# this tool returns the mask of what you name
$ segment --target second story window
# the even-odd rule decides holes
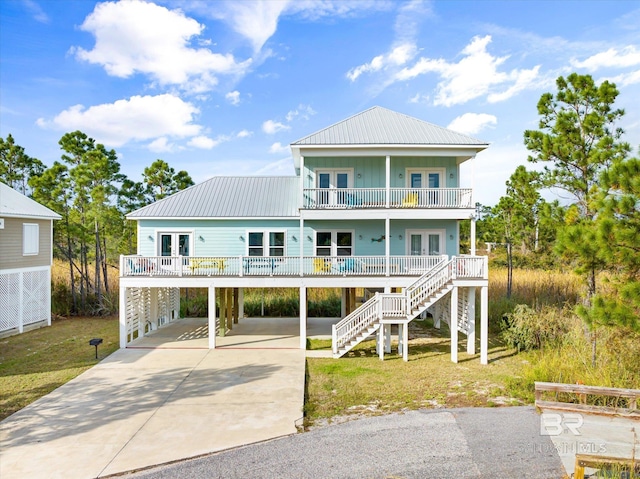
[[[318,231],[316,234],[316,256],[353,256],[353,232],[349,231]]]

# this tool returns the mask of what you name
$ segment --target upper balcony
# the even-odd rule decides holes
[[[387,209],[391,208],[400,209],[410,208],[427,209],[467,209],[474,208],[472,196],[472,189],[468,188],[335,188],[304,188],[303,193],[303,209],[314,210],[353,209]]]

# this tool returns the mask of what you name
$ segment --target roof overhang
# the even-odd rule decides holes
[[[223,217],[176,217],[148,216],[131,216],[131,214],[127,214],[124,218],[134,221],[157,220],[194,221],[228,221],[245,220],[243,221],[252,220],[280,220],[278,221],[287,220],[295,221],[299,219],[299,215],[295,216],[277,217],[264,217],[260,216],[244,217],[231,217],[227,216]]]
[[[472,158],[479,152],[487,148],[490,144],[462,145],[435,145],[377,144],[355,145],[302,145],[290,144],[296,172],[300,169],[300,157],[346,157],[369,156],[428,156],[455,157],[458,164]]]
[[[21,219],[44,220],[60,220],[62,217],[56,214],[56,216],[50,215],[52,216],[36,215],[27,215],[23,214],[11,213],[0,212],[0,218],[17,218]]]

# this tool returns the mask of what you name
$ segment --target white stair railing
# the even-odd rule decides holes
[[[379,292],[339,322],[332,326],[332,338],[333,350],[334,356],[341,349],[365,330],[374,324],[379,317]]]

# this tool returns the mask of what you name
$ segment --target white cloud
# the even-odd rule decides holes
[[[239,91],[235,90],[237,91],[228,92],[225,96],[226,100],[233,105],[238,105],[240,102],[240,95]]]
[[[430,96],[418,93],[413,97],[409,98],[409,103],[415,103],[413,104],[422,103],[426,103],[429,101],[429,97]]]
[[[494,115],[471,113],[466,113],[455,118],[446,128],[468,135],[473,135],[490,126],[493,126],[497,124],[497,119]]]
[[[640,70],[637,71],[625,73],[609,78],[605,78],[609,81],[614,83],[618,86],[624,86],[622,87],[628,86],[634,84],[640,84]]]
[[[194,116],[200,112],[195,106],[170,93],[156,96],[134,96],[129,99],[119,100],[113,103],[96,105],[86,108],[82,105],[75,105],[63,111],[50,120],[38,119],[37,124],[42,127],[66,131],[81,130],[94,138],[99,142],[116,147],[132,141],[155,139],[165,136],[179,138],[198,135],[203,127],[193,123]],[[158,148],[163,143],[157,143]]]
[[[217,74],[241,74],[249,68],[251,60],[238,63],[231,54],[221,54],[213,52],[207,48],[192,48],[188,44],[201,34],[204,27],[195,20],[187,17],[179,10],[170,10],[164,7],[138,0],[98,3],[93,11],[80,26],[82,30],[92,33],[95,37],[95,46],[88,51],[80,47],[71,48],[78,59],[103,66],[108,74],[116,77],[127,78],[138,72],[147,75],[162,85],[179,85],[186,90],[194,92],[207,91],[217,84]]]
[[[282,123],[271,120],[266,120],[262,125],[262,129],[265,133],[270,134],[274,134],[279,131],[285,130],[289,130],[291,127]]]
[[[250,40],[253,46],[255,52],[260,51],[267,40],[276,32],[279,18],[289,2],[288,0],[270,0],[256,2],[240,1],[224,2],[228,13],[226,17],[234,30]]]
[[[204,135],[200,135],[192,138],[188,141],[187,145],[196,148],[210,150],[216,146],[221,142],[218,140],[214,140]]]
[[[160,137],[151,142],[147,147],[150,151],[158,153],[170,152],[175,151],[176,148],[174,143],[170,143],[166,137]]]
[[[283,145],[279,142],[274,142],[271,146],[269,150],[269,153],[284,153],[289,151],[289,146],[287,145]]]
[[[487,99],[489,103],[495,103],[507,100],[520,92],[533,86],[540,86],[543,82],[539,76],[540,65],[538,65],[533,68],[528,70],[513,70],[509,76],[510,79],[515,79],[515,82],[508,88],[504,91],[499,93],[492,93],[488,95]]]
[[[395,47],[388,53],[374,57],[370,62],[360,65],[348,71],[346,75],[349,80],[353,82],[364,73],[376,72],[393,66],[397,67],[405,64],[414,57],[417,51],[414,43],[405,43]]]
[[[514,69],[509,72],[499,71],[499,67],[507,60],[508,56],[496,57],[487,52],[487,46],[491,41],[491,36],[475,37],[462,51],[463,58],[458,63],[450,63],[443,59],[420,58],[413,66],[404,68],[395,75],[394,81],[407,81],[429,72],[437,73],[441,79],[436,88],[437,92],[434,101],[434,105],[450,106],[464,103],[478,97],[492,93],[492,89],[502,85],[510,85],[507,90],[501,93],[494,93],[489,100],[495,102],[505,100],[520,91],[532,85],[538,76],[539,66],[529,69],[522,70]]]
[[[237,138],[244,138],[249,137],[253,135],[253,132],[252,132],[248,130],[244,129],[245,130],[241,130],[237,135],[236,134]]]
[[[580,68],[584,68],[592,72],[602,68],[612,67],[617,68],[622,68],[634,66],[640,64],[640,52],[632,44],[623,48],[619,51],[615,48],[611,48],[606,51],[598,53],[589,57],[583,61],[571,60],[572,67]]]
[[[300,119],[307,120],[312,116],[316,114],[316,111],[309,105],[300,104],[295,110],[291,110],[287,113],[286,118],[287,122],[292,122],[295,118],[299,117]]]

